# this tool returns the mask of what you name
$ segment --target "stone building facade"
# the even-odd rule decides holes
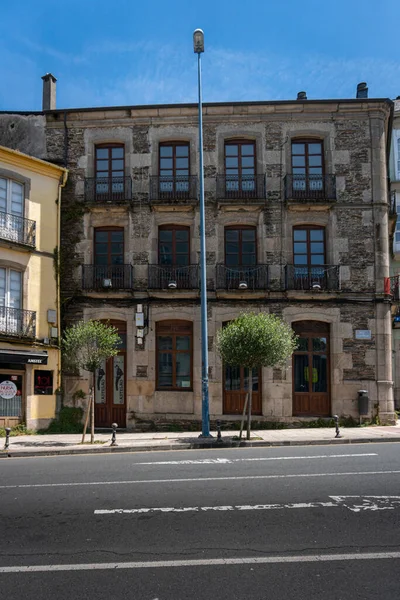
[[[215,350],[215,337],[219,328],[245,310],[273,312],[291,324],[300,337],[299,349],[285,367],[254,373],[254,412],[260,420],[294,421],[338,414],[357,416],[357,394],[360,389],[368,390],[371,416],[379,412],[381,422],[394,422],[391,351],[391,305],[384,293],[384,279],[389,273],[387,158],[388,127],[393,103],[387,100],[357,98],[348,100],[218,103],[204,105],[204,122],[210,418],[237,419],[243,409],[247,374],[241,369],[226,368]],[[119,329],[122,341],[120,355],[102,366],[96,379],[96,425],[109,426],[115,419],[121,426],[134,427],[142,420],[201,420],[200,296],[199,285],[198,134],[197,105],[162,105],[156,106],[55,110],[29,115],[0,115],[0,126],[10,139],[9,120],[17,122],[18,130],[37,119],[37,153],[44,152],[47,159],[68,167],[70,176],[63,196],[61,278],[64,323],[91,318],[108,320]],[[66,401],[71,401],[77,389],[87,390],[87,379],[64,378]]]

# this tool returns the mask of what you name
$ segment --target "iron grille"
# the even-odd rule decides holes
[[[26,310],[2,306],[4,307],[0,307],[0,333],[4,335],[11,336],[31,338],[35,338],[36,334],[36,312],[34,311]]]
[[[199,265],[178,266],[156,265],[148,265],[148,289],[199,289]]]
[[[216,279],[217,289],[234,290],[263,290],[268,289],[268,265],[263,264],[259,264],[255,266],[243,267],[229,267],[219,263],[216,267]]]
[[[133,269],[132,265],[126,264],[120,265],[82,265],[82,290],[105,290],[109,289],[113,290],[132,289],[133,285]]]
[[[36,244],[36,222],[32,220],[26,219],[20,216],[13,215],[9,213],[0,212],[0,238],[34,248]]]

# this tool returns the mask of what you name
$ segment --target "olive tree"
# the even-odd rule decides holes
[[[296,335],[289,325],[274,314],[244,312],[217,332],[217,348],[225,364],[232,366],[247,368],[249,372],[248,391],[248,405],[247,438],[250,440],[252,397],[252,389],[253,385],[252,374],[253,369],[283,365],[292,354],[296,347],[297,341]],[[242,432],[241,427],[240,438]]]
[[[89,412],[91,410],[91,443],[94,443],[94,394],[93,390],[95,374],[96,370],[100,368],[102,361],[116,355],[120,344],[120,340],[117,329],[107,324],[94,320],[89,320],[79,322],[66,329],[62,340],[63,362],[66,367],[71,371],[78,373],[82,370],[88,371],[91,375],[89,397],[86,420],[82,439],[82,443],[84,442]]]

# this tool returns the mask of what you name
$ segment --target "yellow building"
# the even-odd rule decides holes
[[[66,184],[67,170],[0,145],[0,426],[12,426],[22,422],[34,429],[46,426],[56,415],[56,391],[60,384],[60,369],[59,330],[60,317],[58,268],[60,225],[61,188]]]

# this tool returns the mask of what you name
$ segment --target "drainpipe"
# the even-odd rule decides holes
[[[57,253],[56,278],[57,294],[56,303],[57,319],[58,331],[57,342],[59,350],[58,358],[57,379],[57,389],[61,388],[61,308],[60,285],[60,252],[61,242],[60,238],[61,232],[61,193],[66,184],[68,177],[68,171],[64,170],[60,178],[58,189],[57,212]]]

